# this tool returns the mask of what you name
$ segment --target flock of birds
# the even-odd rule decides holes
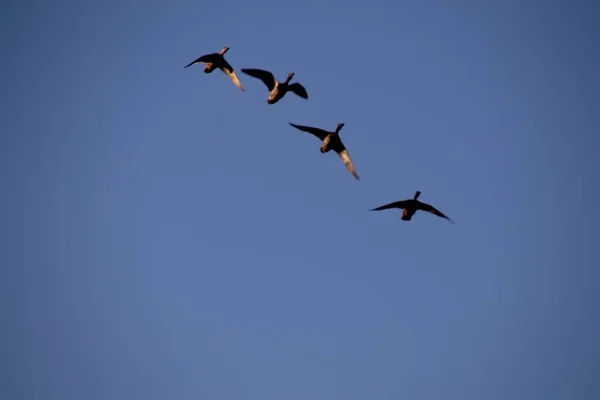
[[[281,100],[290,91],[303,99],[308,99],[308,94],[304,86],[297,82],[289,83],[295,74],[290,72],[285,81],[279,82],[270,71],[259,69],[241,68],[242,72],[254,78],[259,79],[264,83],[269,91],[267,104],[274,104]],[[359,178],[350,156],[339,135],[340,130],[344,127],[344,123],[339,123],[334,131],[329,131],[313,127],[290,123],[291,126],[301,131],[310,133],[322,141],[320,149],[321,153],[326,153],[332,150],[338,154],[351,174],[358,180]],[[230,47],[224,47],[220,52],[202,55],[184,67],[186,68],[197,63],[205,63],[204,73],[212,73],[215,69],[219,69],[229,77],[236,87],[245,92],[246,90],[243,86],[233,67],[223,57]],[[416,191],[412,199],[397,201],[375,208],[369,211],[377,211],[394,208],[402,209],[402,220],[407,222],[411,220],[416,211],[425,211],[454,222],[449,218],[430,204],[419,201],[420,191]]]

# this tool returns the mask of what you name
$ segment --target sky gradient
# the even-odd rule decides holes
[[[597,400],[600,396],[600,272],[599,219],[594,208],[599,201],[600,55],[600,3],[591,1],[422,1],[268,2],[9,0],[0,5],[0,71],[0,398],[9,400],[183,399],[224,400],[377,400],[426,399],[487,400]],[[288,122],[334,130],[339,121],[346,124],[341,134],[362,180],[356,181],[334,153],[320,154],[318,139],[289,127]],[[266,68],[282,81],[290,71],[309,93],[307,101],[290,94],[274,106],[266,103],[268,92],[261,82],[239,72],[241,68]],[[408,223],[400,221],[400,211],[367,212],[373,207],[413,196],[416,190],[457,224],[420,212]],[[231,47],[226,56],[248,91],[243,94],[219,71],[204,75],[201,65],[182,67],[197,57],[225,47]]]

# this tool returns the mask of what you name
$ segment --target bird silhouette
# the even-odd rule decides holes
[[[319,138],[322,142],[320,149],[321,153],[326,153],[333,149],[338,154],[351,174],[359,181],[359,176],[356,171],[348,151],[342,141],[339,135],[340,130],[344,127],[345,123],[339,123],[335,131],[331,132],[317,128],[289,123],[290,125],[299,130],[310,133]]]
[[[446,219],[453,223],[455,222],[434,207],[426,203],[419,201],[418,199],[421,193],[421,192],[417,190],[413,198],[405,200],[393,202],[370,210],[371,211],[377,211],[389,209],[394,208],[398,208],[403,210],[401,219],[405,221],[410,221],[413,215],[418,211],[425,211]]]
[[[200,62],[205,63],[204,73],[210,73],[217,68],[221,70],[229,77],[236,87],[243,91],[247,91],[246,90],[241,83],[235,71],[231,65],[225,60],[224,55],[229,49],[229,47],[224,47],[220,52],[208,54],[201,56],[188,64],[183,68],[187,68],[196,63]]]
[[[289,83],[295,74],[294,72],[290,72],[284,82],[278,82],[271,72],[259,69],[242,68],[241,71],[250,76],[261,80],[265,84],[269,91],[269,96],[266,103],[274,104],[284,97],[287,92],[290,91],[304,99],[308,99],[308,95],[306,89],[299,83]]]

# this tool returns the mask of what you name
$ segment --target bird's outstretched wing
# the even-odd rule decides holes
[[[246,90],[241,83],[238,76],[232,66],[225,60],[223,60],[223,64],[220,68],[232,81],[235,85],[237,87],[242,91],[246,91]]]
[[[299,83],[293,83],[288,86],[290,91],[294,93],[298,96],[304,99],[308,99],[308,95],[306,89]]]
[[[341,151],[336,153],[340,156],[340,157],[344,163],[344,164],[351,174],[358,180],[360,179],[359,176],[356,171],[353,164],[348,151],[345,148]]]
[[[313,134],[315,136],[321,140],[323,140],[331,133],[321,129],[313,127],[299,125],[291,123],[288,123],[292,126],[299,130]]]
[[[451,220],[451,219],[441,212],[434,207],[426,203],[419,202],[418,209],[424,211],[429,212],[435,215],[448,220],[453,223],[455,222]]]
[[[241,71],[246,74],[250,76],[261,80],[267,87],[269,91],[273,90],[275,86],[275,78],[271,72],[259,69],[254,69],[242,68]]]
[[[201,62],[205,63],[210,62],[214,62],[217,58],[220,55],[216,53],[210,53],[212,54],[207,54],[199,57],[188,64],[183,68],[186,68],[196,63]]]
[[[403,201],[398,201],[387,204],[370,210],[371,211],[377,211],[389,209],[394,208],[404,209],[407,205],[407,201],[405,200],[401,200]]]

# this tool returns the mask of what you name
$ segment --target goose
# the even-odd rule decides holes
[[[391,203],[375,208],[369,211],[376,211],[394,208],[398,208],[403,210],[401,219],[404,221],[410,221],[412,217],[418,210],[423,211],[429,212],[440,217],[448,220],[453,223],[453,221],[441,212],[432,206],[428,204],[422,202],[418,200],[421,193],[420,191],[416,191],[413,198],[411,199],[404,200]]]
[[[321,153],[326,153],[333,150],[339,155],[349,172],[359,181],[359,176],[355,169],[349,154],[339,135],[340,130],[344,127],[345,123],[338,123],[335,131],[333,132],[326,131],[321,129],[312,127],[299,125],[288,122],[291,126],[301,131],[307,132],[312,134],[321,140],[322,144],[320,148]]]
[[[267,87],[270,93],[266,103],[270,104],[274,104],[284,97],[287,92],[290,91],[304,99],[308,99],[308,95],[306,89],[299,83],[288,84],[296,73],[290,72],[284,82],[278,82],[271,72],[259,69],[243,68],[240,71],[250,76],[261,80]]]
[[[209,74],[217,68],[221,70],[229,77],[236,87],[245,92],[246,90],[241,83],[235,71],[231,65],[225,60],[224,55],[229,49],[229,47],[224,47],[220,52],[203,55],[188,64],[183,68],[187,68],[196,63],[200,62],[205,63],[204,72]]]

